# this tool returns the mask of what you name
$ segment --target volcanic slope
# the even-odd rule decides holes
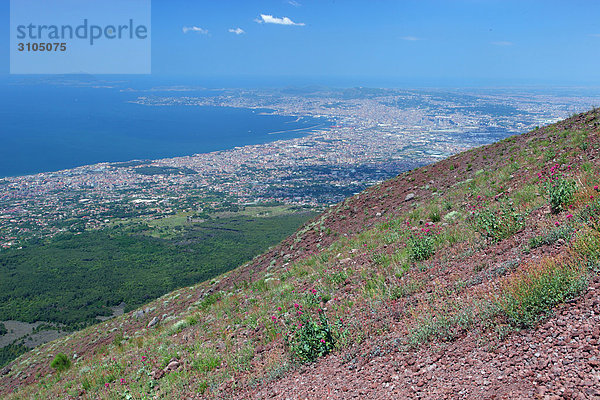
[[[266,253],[215,280],[172,292],[142,308],[34,349],[0,371],[0,394],[6,398],[61,398],[109,399],[177,398],[386,399],[409,398],[439,399],[600,398],[600,195],[599,191],[600,110],[593,110],[546,127],[453,156],[438,163],[405,173],[337,204]],[[69,357],[61,373],[49,366],[59,352]]]

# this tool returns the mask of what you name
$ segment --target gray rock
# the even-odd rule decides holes
[[[155,326],[159,321],[158,317],[154,317],[149,323],[147,326],[149,328]]]
[[[414,193],[411,193],[407,194],[404,201],[410,201],[414,199],[415,198],[415,194]]]
[[[179,361],[175,360],[173,360],[168,364],[166,369],[169,371],[172,371],[178,368],[180,365]]]

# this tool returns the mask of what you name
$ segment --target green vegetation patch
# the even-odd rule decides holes
[[[68,357],[68,356],[63,353],[58,353],[50,364],[51,368],[52,368],[60,372],[68,370],[71,366],[71,361]]]
[[[275,217],[257,217],[243,216],[219,219],[198,224],[189,224],[178,227],[177,233],[168,240],[150,237],[152,230],[142,225],[73,234],[66,234],[43,243],[30,244],[22,249],[11,249],[0,254],[0,320],[16,319],[27,322],[46,321],[61,323],[74,330],[95,322],[97,316],[109,316],[112,312],[109,307],[125,302],[128,311],[175,289],[207,280],[232,269],[261,253],[287,236],[314,214],[308,213],[289,213]]]
[[[575,297],[587,288],[587,279],[586,270],[570,262],[563,262],[559,260],[546,259],[544,263],[538,264],[515,276],[503,290],[500,306],[511,324],[517,327],[532,327],[550,312],[554,306]]]
[[[11,361],[19,356],[24,353],[31,349],[21,344],[10,344],[10,345],[0,348],[0,368],[7,364]]]

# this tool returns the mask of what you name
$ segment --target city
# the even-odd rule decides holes
[[[302,137],[208,153],[166,159],[94,164],[68,170],[0,179],[0,248],[18,247],[26,240],[53,236],[59,233],[103,228],[121,220],[134,217],[150,220],[182,212],[205,215],[209,211],[225,210],[232,204],[279,203],[312,207],[316,210],[335,203],[371,185],[396,175],[400,172],[437,161],[469,148],[492,142],[554,122],[575,112],[589,109],[599,101],[593,97],[527,93],[507,90],[503,93],[429,90],[425,91],[358,88],[354,89],[274,90],[221,90],[217,96],[203,97],[139,95],[136,102],[145,106],[160,107],[179,105],[253,108],[260,112],[285,115],[321,117],[324,122],[310,130]]]

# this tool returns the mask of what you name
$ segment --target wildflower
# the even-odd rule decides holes
[[[278,311],[282,311],[282,307],[278,307],[277,309]]]
[[[298,311],[297,313],[298,315],[302,315],[303,314],[302,311]]]
[[[144,362],[145,362],[147,358],[146,356],[142,356],[141,358],[143,363]]]
[[[275,323],[276,319],[276,316],[272,316],[271,318]]]
[[[557,220],[554,224],[557,228],[560,224]]]
[[[107,388],[111,385],[109,383],[105,383],[105,387]]]
[[[295,308],[299,308],[299,304],[297,303],[295,303],[294,306]]]
[[[322,342],[320,343],[325,343],[325,340],[323,339],[319,340]]]
[[[125,379],[123,377],[122,379],[121,377],[120,382],[122,385],[126,383]]]
[[[597,191],[599,191],[599,187],[596,185],[595,187],[594,185],[594,190]]]
[[[571,214],[569,214],[565,217],[568,219],[572,218],[574,216]]]

